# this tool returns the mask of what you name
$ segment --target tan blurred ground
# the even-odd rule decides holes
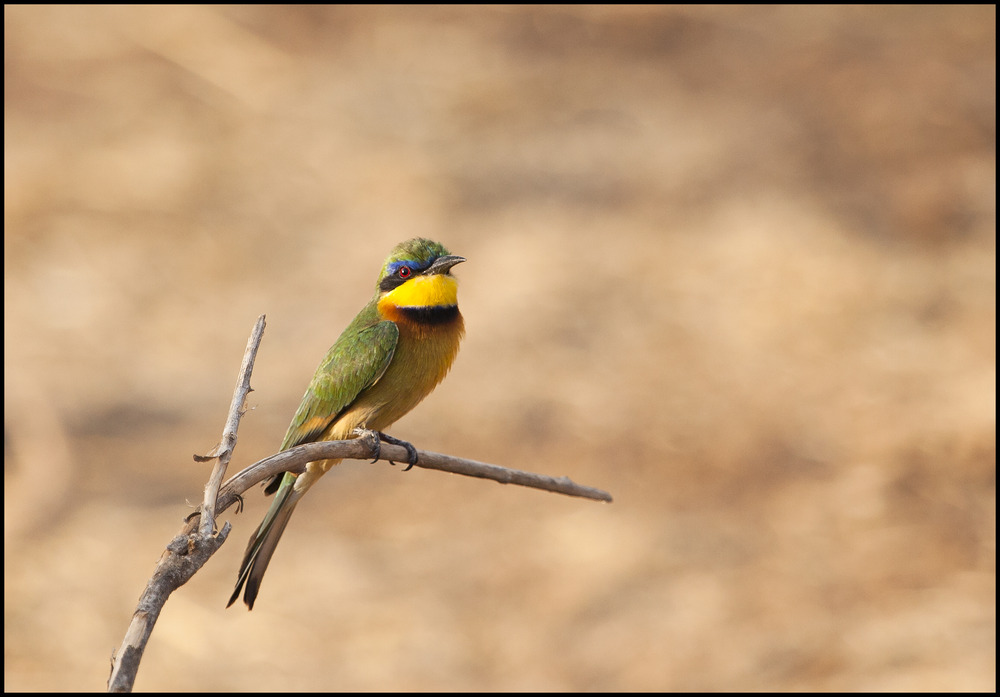
[[[208,470],[190,460],[218,440],[248,332],[260,312],[269,318],[235,464],[241,466],[273,452],[320,356],[370,295],[381,260],[398,240],[431,235],[470,260],[457,270],[468,335],[454,371],[436,393],[392,430],[428,449],[559,475],[613,492],[609,506],[425,471],[345,463],[300,506],[265,580],[256,610],[224,609],[245,542],[267,504],[256,490],[223,551],[166,605],[139,673],[138,690],[994,690],[995,674],[995,8],[475,8],[5,8],[5,559],[5,690],[101,690],[145,579],[201,489]]]

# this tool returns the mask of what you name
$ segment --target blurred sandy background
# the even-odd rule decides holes
[[[468,335],[450,378],[391,432],[424,448],[556,475],[611,491],[611,506],[432,472],[346,462],[300,505],[264,582],[256,610],[224,609],[244,546],[269,502],[255,489],[225,548],[167,604],[140,669],[137,690],[994,690],[995,664],[995,8],[34,8],[5,6],[4,302],[5,410],[5,690],[102,690],[137,599],[162,550],[200,494],[209,469],[190,458],[218,441],[246,340],[259,313],[268,320],[234,468],[273,453],[320,357],[370,295],[382,260],[398,240],[429,235],[470,260],[456,270]]]

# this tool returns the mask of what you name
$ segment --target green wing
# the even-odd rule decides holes
[[[374,306],[370,305],[357,316],[333,345],[318,368],[286,433],[280,450],[285,450],[300,444],[317,440],[322,434],[355,399],[361,392],[375,383],[383,374],[391,362],[398,338],[398,329],[392,321],[379,321]]]

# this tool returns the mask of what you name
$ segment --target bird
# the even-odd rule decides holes
[[[281,451],[309,442],[369,436],[378,459],[379,439],[407,447],[410,468],[417,460],[414,446],[382,432],[412,409],[438,385],[451,368],[464,333],[464,321],[457,304],[457,281],[450,270],[466,258],[450,254],[441,243],[422,238],[415,238],[397,244],[386,259],[377,278],[374,296],[347,326],[319,364],[282,441]],[[228,607],[236,601],[245,585],[243,600],[251,611],[259,591],[261,581],[290,517],[303,495],[340,459],[330,459],[308,463],[303,473],[284,472],[265,482],[265,494],[276,494],[274,501],[248,543]]]

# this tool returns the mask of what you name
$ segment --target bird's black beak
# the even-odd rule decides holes
[[[445,274],[449,272],[452,267],[467,260],[463,257],[455,255],[445,255],[437,258],[424,272],[426,275],[439,274]]]

